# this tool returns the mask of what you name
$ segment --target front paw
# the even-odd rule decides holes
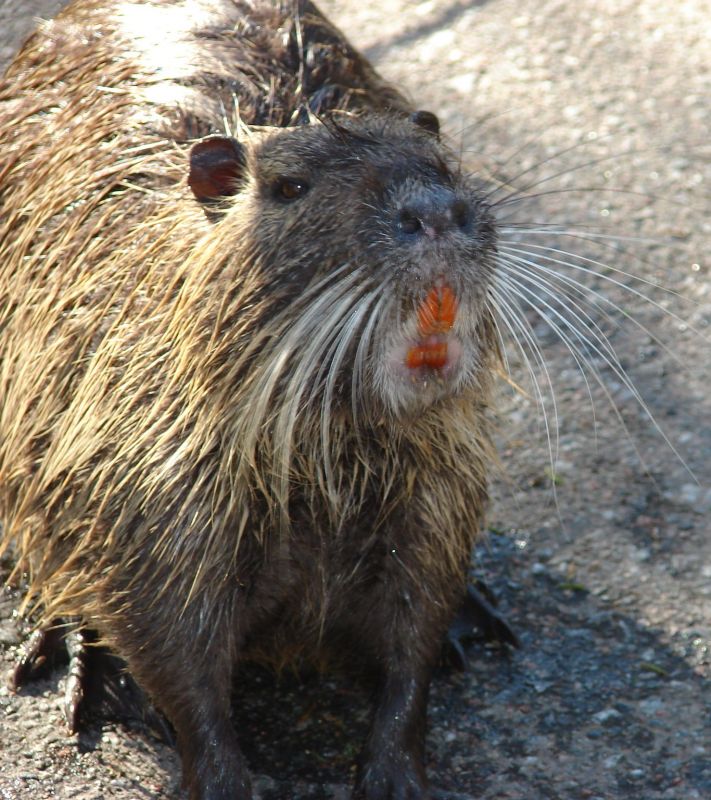
[[[370,760],[361,770],[352,796],[353,800],[432,800],[422,768],[416,768],[411,759],[380,759],[376,758]]]

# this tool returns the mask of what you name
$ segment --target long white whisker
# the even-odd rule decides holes
[[[545,253],[550,252],[573,257],[579,261],[605,269],[610,269],[613,273],[628,277],[634,277],[619,269],[591,258],[577,255],[563,250],[540,245],[527,245],[527,248],[514,246],[508,241],[499,246],[499,250],[508,253],[539,257],[550,263],[557,264],[596,277],[616,286],[638,297],[659,310],[679,323],[689,327],[693,332],[704,338],[704,334],[690,326],[687,322],[674,312],[666,308],[652,298],[635,288],[626,284],[621,281],[590,268],[574,262],[556,258]],[[639,282],[658,289],[663,287],[647,279],[637,278]],[[538,251],[532,254],[531,250]]]
[[[506,345],[500,322],[503,321],[498,318],[503,314],[502,310],[496,302],[491,293],[488,293],[486,300],[486,305],[491,315],[494,324],[494,328],[498,342],[505,373],[513,381],[513,375],[509,359]]]
[[[532,189],[554,180],[606,162],[614,161],[648,151],[648,149],[633,149],[621,152],[611,153],[587,160],[546,175],[538,180],[533,181],[524,186],[512,189],[502,198],[498,200],[491,200],[495,193],[505,188],[510,190],[513,183],[525,175],[529,174],[535,170],[539,170],[544,165],[587,143],[580,142],[555,154],[549,158],[532,165],[506,181],[507,186],[492,187],[492,190],[486,197],[493,207],[516,200],[524,201],[530,197],[527,193]],[[594,141],[600,142],[602,137]],[[611,187],[606,187],[607,191]]]
[[[511,255],[510,258],[514,260],[517,265],[526,265],[538,274],[540,280],[544,280],[543,275],[549,276],[556,281],[564,285],[591,305],[590,297],[595,298],[599,304],[603,304],[612,309],[615,313],[627,319],[660,347],[677,363],[682,362],[674,351],[650,329],[619,305],[600,292],[587,286],[571,277],[543,265],[534,260]],[[600,305],[593,306],[602,314],[608,322],[619,329],[621,325]],[[589,321],[594,327],[598,328],[597,324],[586,314]]]
[[[587,223],[576,221],[575,225],[580,227],[573,228],[556,223],[537,222],[508,222],[500,227],[500,234],[515,233],[525,233],[526,235],[563,236],[587,241],[606,240],[613,242],[621,242],[639,244],[659,244],[660,239],[653,237],[629,236],[618,234],[607,234],[599,231],[600,223],[589,223],[590,230],[586,228]]]
[[[287,334],[287,346],[300,354],[292,376],[286,384],[274,430],[274,440],[275,466],[280,495],[284,502],[288,496],[293,435],[300,413],[304,396],[313,397],[322,385],[319,375],[327,362],[326,353],[338,334],[353,304],[352,289],[362,278],[362,270],[355,269],[323,295],[317,303],[312,302],[307,310]],[[282,513],[286,515],[287,511],[282,502]],[[329,321],[328,326],[323,323],[327,317]],[[296,350],[297,343],[301,349]]]
[[[555,302],[564,307],[573,317],[581,328],[570,326],[575,337],[583,347],[589,346],[589,342],[583,331],[586,327],[590,327],[595,338],[603,349],[607,352],[606,363],[610,358],[617,361],[617,356],[607,337],[587,311],[579,305],[573,297],[564,291],[568,304],[564,303],[555,293],[553,285],[546,280],[528,270],[506,259],[502,259],[501,263],[505,266],[505,270],[514,277],[521,277],[543,292]],[[584,368],[585,364],[595,373],[597,368],[589,361],[584,351],[568,338],[562,327],[556,330],[557,335],[563,340],[576,363],[585,383],[592,410],[594,426],[597,430],[597,422],[593,394]],[[551,328],[550,320],[536,308],[537,315]],[[567,322],[563,316],[559,315],[563,323]],[[508,282],[520,288],[518,283]],[[579,312],[571,311],[571,306]],[[534,305],[528,300],[529,307]],[[550,307],[546,302],[542,301],[544,305]]]
[[[340,368],[365,315],[368,311],[371,304],[377,296],[377,291],[371,291],[359,300],[341,327],[337,337],[326,355],[327,375],[321,403],[321,428],[320,432],[322,445],[325,481],[329,494],[335,498],[337,490],[331,455],[330,433],[331,429],[331,409],[333,405],[333,396]]]
[[[502,318],[517,343],[527,365],[538,404],[541,408],[548,447],[551,466],[553,470],[558,457],[559,441],[559,420],[554,385],[539,346],[527,320],[519,314],[514,313],[517,303],[510,284],[504,275],[499,274],[496,287],[491,287],[491,292],[501,312],[508,309],[509,314],[502,314]],[[518,330],[537,362],[546,381],[553,409],[555,437],[555,448],[554,446],[543,393],[540,387],[534,370],[519,338],[515,333],[514,328]]]
[[[586,192],[594,192],[600,195],[606,194],[615,195],[621,195],[627,197],[638,197],[647,201],[651,200],[658,201],[684,208],[686,204],[679,200],[662,195],[648,192],[638,191],[605,185],[591,185],[560,188],[531,193],[511,194],[501,200],[490,201],[492,210],[496,212],[501,208],[513,206],[547,197],[567,194],[580,195]]]
[[[606,349],[611,350],[613,355],[612,359],[606,356],[604,352],[595,343],[597,336],[583,340],[587,347],[592,349],[612,370],[615,375],[630,392],[661,437],[690,475],[694,477],[693,472],[687,464],[659,424],[641,395],[623,369],[608,339],[603,335]],[[540,303],[567,326],[567,319],[549,303],[535,294],[532,300],[524,287],[513,287],[510,280],[507,284],[515,294],[539,315],[542,320],[546,322],[572,353],[571,342],[562,329],[539,310]],[[618,419],[621,423],[640,460],[644,464],[644,459],[629,433],[623,418],[602,377],[596,367],[573,345],[595,377]],[[541,287],[532,279],[527,279],[535,286]]]
[[[377,321],[382,318],[385,305],[391,301],[385,289],[388,283],[380,287],[380,296],[376,304],[372,307],[371,312],[362,332],[355,355],[351,386],[351,405],[355,430],[358,435],[359,430],[358,421],[358,399],[362,394],[359,389],[363,382],[364,366],[367,362],[367,356],[370,349],[371,340]]]
[[[546,158],[538,161],[516,174],[500,180],[499,186],[493,187],[487,198],[491,197],[497,191],[505,189],[513,189],[517,195],[541,183],[570,173],[588,166],[592,166],[599,162],[592,160],[578,165],[574,168],[568,168],[558,173],[550,175],[541,181],[535,181],[522,189],[516,189],[513,184],[525,176],[543,167],[560,159],[567,154],[580,148],[590,145],[591,141],[587,139],[577,142],[552,154]],[[521,147],[511,156],[506,159],[499,167],[499,171],[517,155],[521,152],[527,152],[527,147],[530,147],[530,143]],[[613,159],[616,155],[607,155],[599,160]],[[596,137],[593,141],[598,142],[606,137]],[[531,141],[536,141],[541,137],[535,136]]]

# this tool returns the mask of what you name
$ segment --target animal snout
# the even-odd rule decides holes
[[[468,233],[471,227],[472,210],[468,202],[447,189],[432,189],[404,202],[396,213],[395,225],[398,236],[409,241],[424,239],[434,240],[451,233],[461,232]]]

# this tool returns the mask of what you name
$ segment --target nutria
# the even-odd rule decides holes
[[[495,277],[496,225],[480,190],[441,141],[435,115],[417,111],[376,73],[309,1],[195,0],[179,4],[78,0],[31,38],[7,72],[0,96],[0,326],[0,510],[5,542],[30,580],[26,604],[46,626],[58,619],[78,619],[118,655],[175,728],[189,795],[206,800],[251,798],[249,777],[230,721],[229,700],[237,663],[249,659],[277,665],[293,660],[356,661],[379,676],[372,726],[359,764],[355,798],[430,797],[423,764],[426,697],[441,641],[466,591],[467,566],[486,505],[490,442],[489,391],[499,355],[490,292]]]

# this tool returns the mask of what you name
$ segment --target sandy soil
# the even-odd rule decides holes
[[[430,774],[448,797],[494,800],[692,800],[711,797],[711,512],[710,285],[709,281],[711,80],[711,4],[706,0],[543,0],[533,5],[514,0],[431,0],[424,2],[330,0],[321,4],[390,79],[405,87],[421,106],[436,111],[470,168],[493,173],[540,197],[511,209],[514,220],[536,227],[553,222],[567,230],[604,233],[605,238],[519,235],[519,241],[573,251],[588,260],[574,263],[625,286],[567,268],[601,296],[589,313],[609,336],[631,381],[644,398],[654,422],[631,390],[588,341],[586,378],[544,319],[529,316],[555,390],[556,403],[545,400],[550,425],[559,420],[552,466],[544,426],[521,354],[511,347],[511,372],[527,393],[502,392],[500,404],[502,475],[496,480],[489,532],[474,559],[474,572],[487,581],[523,641],[523,649],[509,656],[475,644],[468,673],[442,672],[433,688],[429,745]],[[178,797],[179,767],[174,751],[137,727],[100,722],[78,737],[67,736],[59,717],[64,674],[60,671],[16,697],[0,688],[0,798],[145,799]],[[261,798],[345,798],[365,718],[364,699],[356,686],[315,678],[281,682],[255,672],[241,688],[237,714]],[[7,61],[36,14],[51,15],[61,2],[0,0],[0,59]],[[15,595],[0,595],[0,671],[9,668],[22,634],[13,615]],[[533,371],[548,396],[547,375],[534,360]],[[607,301],[619,304],[622,312],[609,319]],[[551,300],[539,289],[537,305]],[[648,281],[640,284],[615,269]],[[594,386],[597,369],[605,388]]]

